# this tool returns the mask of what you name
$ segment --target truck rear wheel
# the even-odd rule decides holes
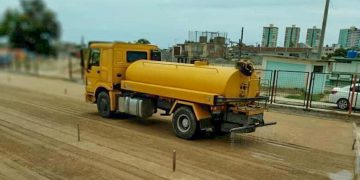
[[[175,112],[173,116],[172,123],[175,134],[179,137],[185,139],[194,139],[196,136],[198,132],[198,123],[196,119],[195,115],[192,110],[192,109],[188,107],[182,106],[183,107],[179,107]]]
[[[103,91],[101,92],[100,92],[97,98],[97,103],[98,113],[103,117],[108,118],[112,116],[112,113],[110,109],[110,99],[108,93],[104,91]]]

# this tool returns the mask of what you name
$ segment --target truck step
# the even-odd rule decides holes
[[[165,113],[163,113],[159,115],[163,116],[171,116],[171,114]]]

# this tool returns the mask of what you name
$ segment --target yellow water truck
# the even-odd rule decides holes
[[[203,61],[197,61],[193,64],[185,64],[160,61],[160,55],[157,47],[152,45],[120,43],[90,43],[83,56],[86,66],[86,101],[97,104],[99,115],[109,118],[113,113],[123,113],[145,118],[149,117],[161,110],[163,116],[172,116],[173,130],[178,137],[186,139],[193,139],[203,131],[218,133],[240,132],[245,133],[254,132],[257,127],[276,124],[274,123],[265,123],[263,119],[264,108],[259,107],[260,101],[266,102],[269,98],[260,96],[259,79],[254,72],[251,63],[240,61],[236,67],[228,67],[212,66]]]

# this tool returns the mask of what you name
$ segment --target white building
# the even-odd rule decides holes
[[[292,47],[298,47],[299,40],[300,36],[300,27],[296,27],[295,25],[292,25],[292,27],[286,27],[285,37],[284,46],[285,47],[287,48]]]
[[[315,49],[319,46],[320,39],[321,35],[321,29],[317,28],[316,27],[315,25],[313,28],[311,28],[307,29],[306,44],[311,47]]]
[[[276,27],[272,24],[269,24],[271,25],[267,27],[263,27],[262,44],[261,46],[264,47],[275,47],[277,46],[278,32],[278,27]]]
[[[341,29],[340,31],[338,43],[339,44],[344,48],[349,48],[360,47],[360,29],[359,29],[355,27],[350,27],[350,29]]]

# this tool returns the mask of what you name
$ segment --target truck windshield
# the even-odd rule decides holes
[[[127,62],[131,63],[132,62],[142,59],[147,59],[147,52],[137,51],[127,51]]]

